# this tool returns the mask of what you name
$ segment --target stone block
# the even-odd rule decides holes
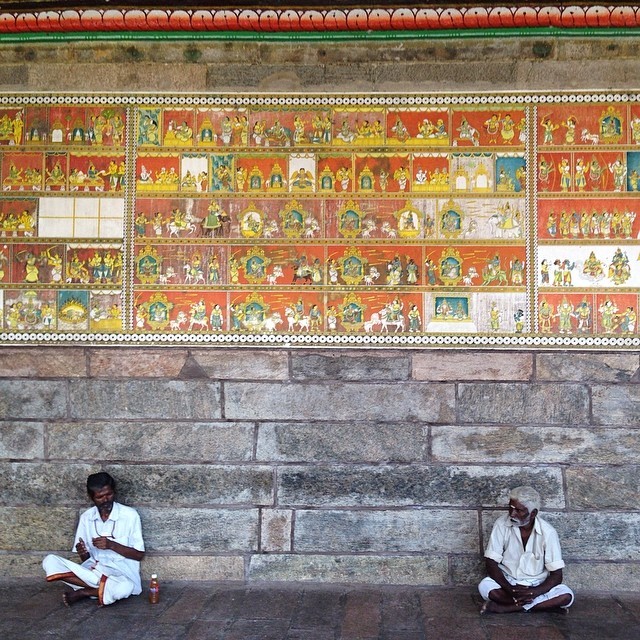
[[[580,597],[579,591],[594,591],[604,593],[627,591],[637,594],[640,589],[640,567],[637,562],[619,562],[615,563],[591,561],[569,562],[563,570],[563,575],[565,583],[578,593],[576,597]]]
[[[454,585],[462,585],[475,586],[486,576],[485,565],[485,561],[483,556],[484,550],[480,549],[477,553],[466,555],[450,555],[451,580]]]
[[[579,65],[573,60],[525,60],[515,65],[514,73],[509,76],[513,87],[519,87],[524,89],[534,87],[539,90],[577,90],[597,86],[599,82],[605,87],[615,87],[619,90],[634,89],[632,70],[634,62],[630,60],[619,60],[614,64],[605,64],[600,60],[582,60]]]
[[[287,554],[283,555],[268,554],[251,556],[247,579],[251,582],[289,581],[298,582],[403,585],[428,585],[441,586],[447,583],[448,562],[446,556],[427,555],[396,556],[300,555]]]
[[[133,56],[116,62],[102,61],[99,66],[100,72],[96,73],[96,62],[79,62],[74,64],[74,91],[109,91],[118,92],[126,89],[132,91],[149,91],[149,61],[140,60],[137,64]],[[153,85],[155,91],[162,92],[166,91],[175,92],[187,91],[197,92],[205,89],[206,65],[170,64],[154,61]],[[48,64],[44,62],[29,65],[25,89],[37,91],[62,91],[69,90],[69,63]],[[133,53],[131,47],[125,48]]]
[[[188,355],[187,350],[178,350],[144,349],[138,348],[126,349],[105,348],[89,350],[89,366],[91,377],[96,378],[121,378],[132,377],[137,378],[154,377],[175,378],[179,375]]]
[[[192,381],[162,380],[128,380],[79,380],[70,382],[71,416],[76,419],[86,420],[91,419],[166,419],[182,420],[186,417],[197,420],[217,419],[221,418],[220,392],[220,383],[200,380]]]
[[[291,551],[293,514],[293,511],[284,509],[263,509],[261,515],[261,542],[260,549],[262,552],[275,553],[285,553]]]
[[[422,425],[410,422],[392,423],[383,422],[375,423],[363,423],[358,421],[343,423],[264,423],[259,425],[256,459],[265,461],[308,462],[416,462],[424,462],[427,458],[427,439],[426,428]]]
[[[254,426],[248,424],[217,422],[173,422],[169,423],[155,422],[70,422],[53,423],[48,430],[48,454],[51,459],[72,459],[138,462],[186,462],[249,461],[252,455]]]
[[[70,557],[74,539],[75,529],[77,525],[77,510],[65,507],[50,507],[34,506],[14,507],[0,506],[0,548],[4,551],[62,551],[65,556]]]
[[[39,505],[48,507],[54,505],[66,505],[73,504],[91,506],[86,491],[86,479],[89,474],[100,470],[101,468],[85,464],[65,463],[58,464],[46,463],[11,463],[5,462],[0,464],[0,484],[2,488],[2,503],[9,505]]]
[[[412,360],[412,377],[416,380],[441,381],[446,382],[459,380],[464,381],[476,380],[481,381],[526,381],[531,379],[533,370],[533,357],[532,353],[493,352],[489,355],[484,352],[462,351],[429,351],[414,354]]]
[[[605,353],[591,352],[585,353],[577,352],[568,357],[566,353],[537,353],[536,358],[536,380],[567,381],[613,383],[623,383],[629,381],[640,365],[640,356],[636,353]]]
[[[461,383],[458,388],[458,414],[460,423],[553,424],[568,425],[589,423],[589,414],[590,400],[588,390],[585,386],[577,384],[565,384],[547,385],[543,384],[501,383],[492,384],[486,383]]]
[[[31,459],[44,457],[44,431],[45,427],[43,423],[17,422],[0,422],[0,458],[19,459]]]
[[[159,577],[160,581],[169,580],[206,581],[244,581],[245,577],[244,564],[244,559],[240,556],[178,555],[147,554],[141,565],[141,574],[143,582],[148,582],[152,573],[156,573]]]
[[[507,505],[510,488],[524,484],[534,484],[545,497],[545,502],[555,508],[564,507],[561,469],[529,466],[410,466],[406,465],[382,466],[318,466],[288,466],[280,469],[278,475],[278,506],[346,507],[353,506],[441,506],[452,506],[476,508],[480,504],[488,506]]]
[[[410,363],[409,356],[392,352],[356,352],[329,354],[305,353],[293,352],[291,356],[291,363],[292,377],[297,380],[308,380],[315,381],[325,379],[336,381],[361,381],[365,382],[378,381],[400,381],[409,379]]]
[[[139,511],[142,523],[145,545],[148,551],[164,553],[184,553],[247,552],[256,551],[258,547],[258,509],[223,509],[161,508],[140,507]]]
[[[44,576],[42,565],[42,561],[46,554],[45,552],[37,553],[26,553],[22,551],[18,553],[4,553],[0,554],[0,574],[4,579],[17,578],[36,578],[42,580]]]
[[[35,349],[13,348],[3,348],[0,352],[0,377],[43,378],[66,378],[83,377],[87,375],[87,369],[86,354],[84,348],[75,347],[59,348],[42,348]]]
[[[105,470],[112,474],[118,481],[119,494],[132,506],[143,505],[181,506],[186,507],[220,505],[273,505],[273,470],[265,466],[243,465],[233,466],[172,464],[174,465],[105,465]]]
[[[567,490],[568,503],[572,509],[597,510],[610,510],[623,511],[638,510],[638,495],[640,495],[640,480],[637,466],[617,466],[608,468],[600,467],[571,467],[566,470]],[[640,453],[640,449],[635,449],[636,458]],[[638,433],[636,440],[640,437]]]
[[[25,84],[25,80],[28,76],[30,64],[12,64],[10,65],[2,65],[0,68],[0,84],[5,90],[12,89],[16,90],[23,89]]]
[[[627,427],[640,427],[640,385],[634,384],[617,384],[615,385],[593,385],[592,390],[592,402],[593,424],[600,425],[621,425]]]
[[[217,380],[254,380],[258,378],[262,380],[287,380],[289,376],[288,353],[281,351],[271,351],[228,349],[191,350],[191,355],[197,363],[207,374],[211,378]]]
[[[14,419],[57,420],[66,416],[67,408],[67,383],[47,380],[16,380],[0,379],[0,419]]]
[[[471,510],[432,510],[347,511],[343,510],[297,510],[294,528],[294,551],[309,553],[406,553],[417,552],[431,554],[436,553],[460,553],[476,548],[479,535],[477,513]]]
[[[613,429],[576,427],[572,428],[554,427],[526,427],[432,426],[431,431],[431,443],[433,460],[437,462],[454,463],[583,464],[629,464],[640,463],[640,431],[633,429]]]
[[[421,420],[435,422],[450,422],[454,417],[455,393],[454,385],[404,383],[383,385],[360,383],[351,383],[342,385],[320,384],[289,384],[228,382],[225,386],[225,416],[229,419],[266,420],[352,420],[355,415],[361,421],[373,420],[388,421],[407,420]]]

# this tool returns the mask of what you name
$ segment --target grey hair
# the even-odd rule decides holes
[[[532,487],[528,486],[520,486],[511,490],[510,495],[510,499],[516,500],[526,507],[530,513],[534,510],[540,510],[541,500],[539,493]]]

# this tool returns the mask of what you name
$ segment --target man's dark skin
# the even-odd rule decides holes
[[[100,536],[92,539],[92,543],[96,548],[104,550],[111,550],[129,559],[141,561],[144,556],[144,552],[125,546],[106,536]],[[108,520],[113,507],[115,496],[114,490],[108,485],[89,493],[89,496],[98,510],[102,521]],[[90,587],[76,576],[65,578],[65,582],[81,587],[77,590],[67,590],[63,595],[63,600],[66,606],[70,606],[79,600],[85,598],[98,596],[98,589]],[[81,538],[76,545],[76,550],[82,563],[90,557],[84,542]]]
[[[523,605],[530,603],[537,597],[547,592],[554,587],[562,583],[563,575],[562,569],[550,572],[547,578],[538,586],[512,585],[507,580],[496,561],[485,557],[487,574],[500,585],[501,589],[495,589],[489,592],[489,599],[482,611],[497,613],[509,613],[523,610]],[[525,550],[534,527],[537,508],[530,512],[523,504],[512,498],[509,503],[509,516],[518,525],[522,541]],[[531,611],[545,611],[557,609],[570,604],[572,597],[568,594],[564,594],[538,604],[531,609]]]

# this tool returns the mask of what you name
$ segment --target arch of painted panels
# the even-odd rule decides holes
[[[180,344],[187,343],[288,345],[558,347],[628,348],[640,346],[636,318],[640,288],[640,95],[611,93],[519,94],[293,95],[13,95],[0,98],[0,342],[7,344],[72,342]]]

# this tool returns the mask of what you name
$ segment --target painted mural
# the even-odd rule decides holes
[[[627,94],[479,95],[78,96],[13,96],[0,98],[0,296],[2,342],[87,341],[393,345],[590,346],[638,346],[637,313],[640,290],[640,100]]]

